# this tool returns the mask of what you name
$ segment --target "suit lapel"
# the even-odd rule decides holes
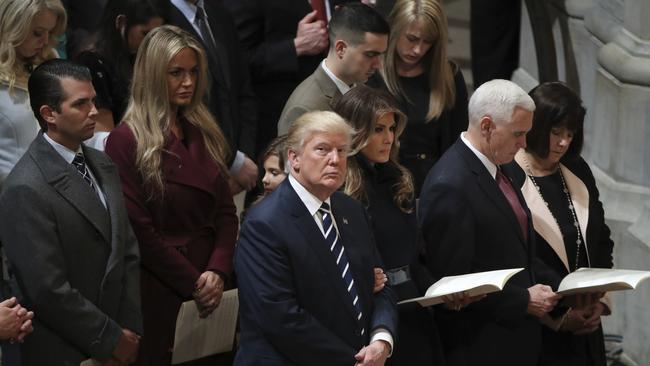
[[[103,159],[100,159],[97,155],[98,153],[84,147],[84,153],[87,158],[87,161],[93,170],[93,173],[97,179],[104,194],[106,204],[110,219],[110,243],[112,250],[107,264],[106,273],[109,273],[120,260],[123,254],[122,247],[119,247],[120,242],[117,238],[117,233],[120,228],[119,226],[123,218],[119,217],[120,210],[119,205],[123,199],[123,195],[116,167]]]
[[[494,204],[505,217],[519,237],[522,245],[527,246],[521,227],[512,208],[495,180],[484,165],[474,153],[465,144],[461,139],[457,139],[456,145],[459,152],[469,167],[477,176],[477,182],[486,195]],[[522,207],[527,207],[522,202]]]
[[[351,318],[356,322],[356,311],[353,306],[343,280],[341,278],[341,274],[332,254],[329,249],[322,233],[318,227],[314,219],[309,213],[304,204],[286,179],[278,189],[283,189],[286,195],[285,199],[292,208],[292,215],[295,221],[295,226],[299,228],[307,244],[321,263],[321,267],[325,276],[335,288],[340,300]]]
[[[96,193],[83,179],[76,171],[72,165],[67,163],[51,145],[44,139],[42,135],[39,135],[34,142],[35,148],[31,153],[32,157],[44,176],[45,180],[67,201],[99,231],[108,244],[111,240],[111,229],[110,218]]]
[[[334,82],[325,72],[321,65],[319,65],[314,73],[314,77],[316,82],[324,95],[329,99],[329,104],[332,109],[334,109],[334,106],[341,94],[338,88]]]

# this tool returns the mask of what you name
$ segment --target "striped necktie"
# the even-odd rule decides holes
[[[89,172],[86,165],[84,155],[80,152],[75,155],[75,156],[71,164],[75,167],[77,171],[88,185],[95,191],[95,188]]]
[[[361,306],[358,294],[344,247],[339,239],[338,229],[333,224],[331,211],[329,205],[325,201],[319,209],[321,215],[325,239],[326,242],[335,260],[345,284],[357,314],[357,320],[361,323],[363,315]],[[365,332],[365,328],[362,327],[361,334],[362,336]]]

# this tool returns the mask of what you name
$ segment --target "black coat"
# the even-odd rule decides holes
[[[223,4],[230,10],[234,19],[241,42],[250,65],[253,87],[260,101],[260,110],[264,112],[259,114],[258,149],[264,148],[269,141],[277,135],[277,124],[284,105],[294,89],[306,78],[313,73],[326,54],[297,57],[294,42],[299,21],[312,10],[307,0],[223,0]],[[332,12],[335,6],[350,0],[330,0]]]
[[[423,262],[418,238],[416,214],[413,206],[410,214],[399,209],[393,199],[395,192],[394,185],[401,176],[400,170],[391,163],[371,165],[360,153],[353,158],[362,170],[366,195],[363,203],[370,218],[377,247],[386,269],[389,270],[407,266],[412,280],[391,287],[397,295],[399,301],[422,296],[433,282],[432,278]],[[417,304],[407,304],[398,306],[399,313],[398,334],[393,355],[387,360],[387,365],[441,365],[444,359],[437,329],[433,321],[431,309],[423,308]]]
[[[599,194],[594,177],[588,165],[581,157],[574,161],[566,161],[561,168],[575,208],[578,220],[582,228],[586,227],[584,234],[590,266],[596,268],[611,268],[613,264],[612,256],[613,242],[610,237],[610,230],[605,222],[603,207],[599,199]],[[578,336],[565,332],[556,332],[544,326],[542,365],[606,365],[602,328],[591,334],[584,336]],[[548,284],[556,290],[563,277],[569,274],[569,265],[566,253],[562,251],[565,245],[558,227],[555,235],[547,232],[538,224],[535,231],[536,254],[552,271]],[[538,196],[537,191],[526,176],[519,164],[515,161],[503,168],[512,176],[515,187],[521,188],[533,215],[533,224],[538,220],[544,220],[544,215],[550,213]],[[554,222],[552,217],[546,216],[546,222]],[[588,217],[581,214],[581,212],[588,212]],[[568,309],[564,308],[557,311],[563,312]]]
[[[526,268],[510,279],[501,292],[491,294],[457,312],[441,310],[436,315],[448,365],[499,365],[536,366],[541,348],[541,327],[538,319],[527,314],[529,295],[527,289],[536,283],[535,273],[540,265],[535,260],[532,226],[530,216],[522,197],[518,197],[529,218],[529,240],[525,240],[519,224],[507,200],[485,166],[459,138],[439,160],[427,177],[423,186],[419,204],[419,222],[426,245],[427,265],[435,279],[446,276],[510,268]]]

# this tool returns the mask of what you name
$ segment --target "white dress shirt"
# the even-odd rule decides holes
[[[352,87],[348,85],[337,77],[327,66],[326,64],[326,60],[321,61],[321,66],[325,72],[335,84],[341,93],[343,95],[347,93]]]
[[[462,132],[460,136],[461,140],[477,157],[481,161],[488,171],[493,178],[496,179],[497,170],[497,166],[493,163],[482,153],[472,145],[470,141],[466,139],[464,135],[467,132]]]

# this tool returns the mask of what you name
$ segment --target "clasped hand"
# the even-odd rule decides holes
[[[12,342],[22,342],[27,334],[28,334],[33,330],[32,321],[34,315],[33,311],[29,311],[20,305],[15,297],[13,297],[4,301],[0,302],[0,339],[8,339]]]
[[[223,293],[224,287],[224,280],[216,273],[211,271],[207,271],[202,273],[195,285],[196,290],[194,291],[193,296],[199,310],[199,315],[202,319],[208,316],[219,306]]]
[[[555,293],[550,286],[538,284],[528,288],[529,296],[529,301],[527,309],[527,312],[532,315],[541,318],[545,314],[551,311],[562,297],[561,295]]]

